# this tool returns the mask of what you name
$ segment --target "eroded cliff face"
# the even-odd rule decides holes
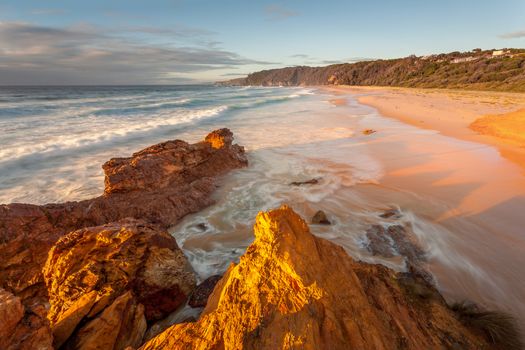
[[[174,325],[144,344],[140,349],[287,349],[291,348],[314,349],[474,349],[488,348],[484,340],[472,333],[459,322],[437,291],[419,276],[397,273],[383,266],[356,262],[339,246],[311,234],[305,222],[287,206],[259,214],[254,228],[255,240],[236,265],[232,265],[216,286],[201,317],[197,322]]]
[[[178,140],[161,143],[147,148],[128,158],[114,158],[103,165],[105,176],[105,188],[103,196],[83,201],[44,205],[16,204],[0,205],[0,286],[14,293],[24,301],[35,298],[45,300],[47,291],[43,284],[43,276],[41,271],[51,247],[58,239],[67,233],[84,227],[97,226],[130,217],[145,220],[165,228],[176,223],[181,217],[204,208],[213,203],[209,196],[216,187],[215,178],[229,170],[246,166],[247,162],[243,147],[232,144],[233,136],[229,129],[220,129],[209,134],[204,141],[195,144],[191,144]]]

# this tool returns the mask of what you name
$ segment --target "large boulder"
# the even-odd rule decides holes
[[[60,237],[72,231],[86,227],[102,225],[130,217],[154,222],[164,228],[174,224],[185,215],[198,211],[213,203],[211,195],[216,186],[215,178],[231,170],[247,166],[247,161],[243,147],[232,144],[233,135],[229,129],[219,129],[209,134],[204,141],[193,144],[178,140],[165,142],[149,147],[126,158],[114,158],[103,165],[105,176],[105,188],[103,196],[83,201],[44,205],[16,204],[0,205],[0,286],[14,293],[24,300],[38,300],[43,303],[46,299],[46,289],[43,284],[42,268],[46,260],[48,251]]]
[[[144,344],[140,349],[286,349],[293,348],[316,349],[443,349],[447,348],[470,349],[487,348],[486,342],[461,325],[438,292],[415,295],[406,285],[406,275],[397,273],[381,265],[372,265],[354,261],[340,246],[312,235],[306,223],[288,207],[284,206],[280,209],[258,214],[255,226],[255,239],[237,265],[232,264],[215,288],[201,317],[197,322],[174,325]],[[436,291],[423,280],[417,278],[412,281],[431,291]]]
[[[173,237],[169,233],[143,221],[132,219],[127,219],[122,221],[105,225],[77,230],[61,238],[51,249],[43,271],[51,306],[48,315],[54,337],[54,343],[57,348],[65,344],[71,337],[74,344],[85,344],[87,339],[97,334],[98,341],[105,344],[117,344],[106,349],[124,349],[120,345],[125,343],[123,339],[136,339],[134,346],[140,345],[146,326],[146,321],[154,321],[163,318],[183,304],[194,288],[196,283],[192,269]],[[111,325],[106,333],[103,328]]]

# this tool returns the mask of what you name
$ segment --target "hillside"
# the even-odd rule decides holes
[[[250,74],[245,78],[219,83],[223,85],[286,86],[325,85],[395,86],[400,87],[443,88],[525,92],[525,49],[485,50],[476,49],[469,52],[457,52],[419,57],[411,56],[405,58],[338,64],[321,67],[298,66],[279,69],[266,70]]]

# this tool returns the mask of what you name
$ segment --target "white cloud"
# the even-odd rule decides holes
[[[177,77],[191,78],[191,73],[211,72],[248,65],[264,65],[269,63],[246,58],[218,47],[218,43],[210,39],[211,32],[185,28],[171,28],[167,30],[160,28],[96,28],[86,24],[63,28],[55,28],[20,22],[0,22],[0,84],[136,84],[178,82]],[[140,39],[135,35],[138,31],[152,36],[160,35],[174,38],[162,44],[151,44],[149,40]],[[185,46],[176,45],[179,37],[185,38]]]

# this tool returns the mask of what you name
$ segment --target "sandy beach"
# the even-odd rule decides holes
[[[381,114],[424,129],[436,130],[442,134],[464,140],[487,144],[497,147],[501,155],[525,168],[525,139],[516,135],[523,131],[523,110],[525,106],[525,94],[478,91],[462,91],[456,90],[367,87],[348,87],[342,86],[325,89],[337,95],[348,93],[354,94],[360,103],[373,107]]]
[[[525,298],[525,285],[520,282],[512,286],[521,273],[525,243],[522,236],[523,219],[522,214],[525,209],[525,150],[517,139],[508,136],[520,126],[521,110],[525,105],[525,96],[521,94],[366,87],[339,87],[322,89],[332,95],[329,101],[335,110],[346,111],[349,115],[360,105],[370,106],[369,114],[362,113],[358,131],[374,130],[374,134],[359,136],[366,140],[368,154],[381,161],[384,173],[379,184],[359,187],[361,195],[380,203],[390,202],[408,209],[434,226],[420,227],[430,245],[432,271],[438,278],[440,287],[451,299],[469,296],[493,305],[506,304],[507,311],[514,309],[524,326],[525,306],[519,300]],[[487,135],[481,135],[471,127],[473,122],[488,126]],[[386,118],[377,119],[375,112]],[[347,105],[340,103],[347,96]],[[510,296],[510,290],[514,290],[515,296]]]

